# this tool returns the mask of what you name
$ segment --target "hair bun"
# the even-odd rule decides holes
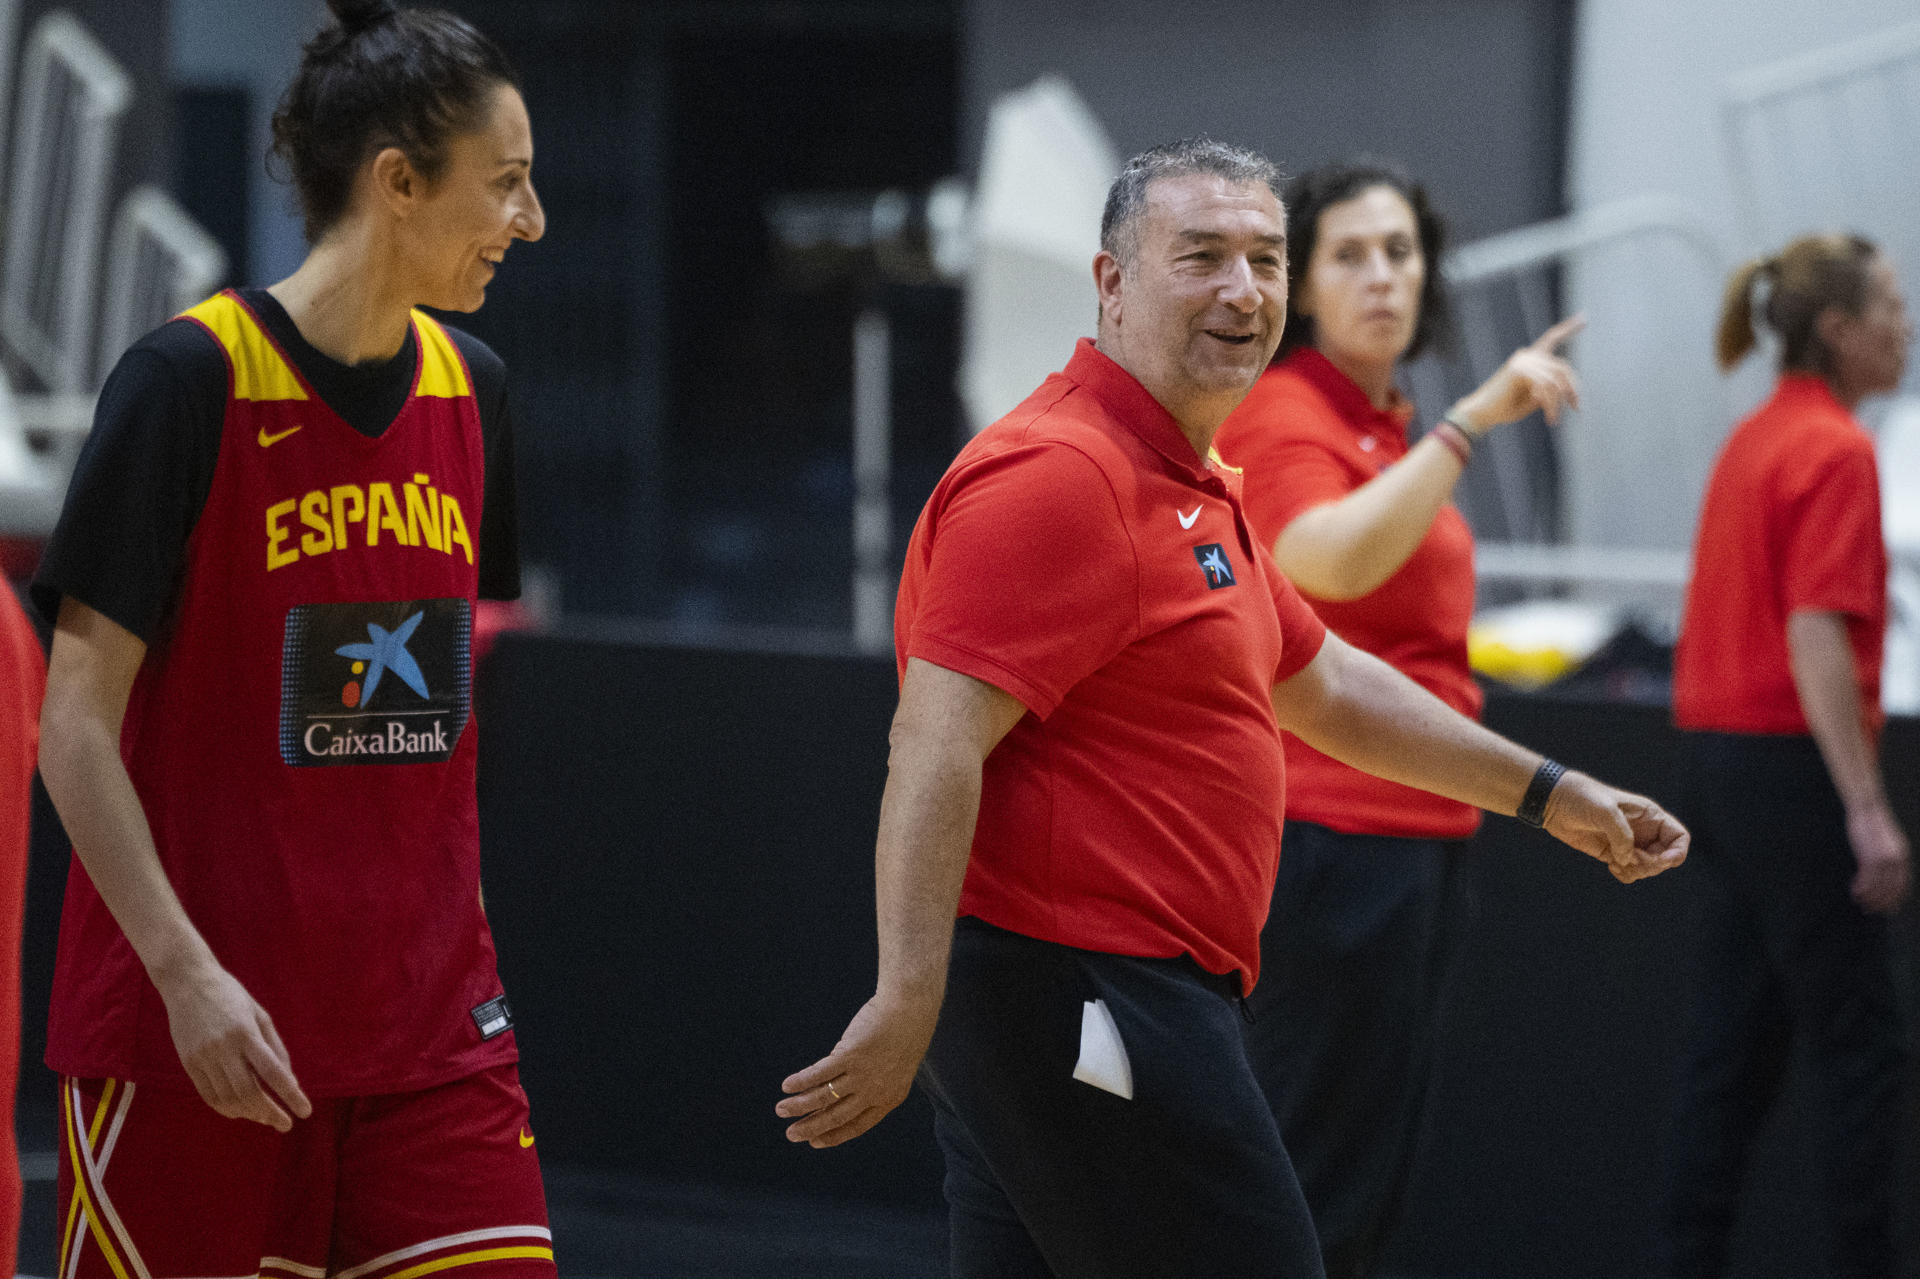
[[[397,11],[391,0],[327,0],[328,6],[334,15],[343,33],[351,36],[395,15]]]

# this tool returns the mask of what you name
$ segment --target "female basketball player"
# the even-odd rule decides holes
[[[494,44],[455,15],[367,0],[329,0],[335,20],[311,41],[274,121],[277,154],[298,190],[312,251],[286,280],[215,296],[138,342],[115,367],[34,591],[57,623],[43,723],[43,774],[75,847],[62,922],[47,1059],[62,1075],[61,1276],[236,1275],[382,1277],[478,1267],[491,1277],[556,1273],[514,1040],[479,891],[469,639],[475,599],[518,593],[505,370],[486,346],[415,308],[474,311],[511,244],[542,235],[528,117],[511,69]]]

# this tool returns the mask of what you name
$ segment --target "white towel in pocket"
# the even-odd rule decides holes
[[[1133,1082],[1129,1058],[1112,1014],[1103,999],[1084,1002],[1079,1055],[1072,1078],[1129,1100],[1133,1099]]]

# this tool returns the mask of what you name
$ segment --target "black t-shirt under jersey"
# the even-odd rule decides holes
[[[172,604],[185,561],[186,543],[208,497],[220,447],[228,390],[227,357],[215,338],[194,321],[177,319],[146,335],[122,356],[99,395],[93,429],[81,453],[59,522],[33,582],[33,600],[49,621],[56,619],[60,599],[69,594],[150,643]],[[511,426],[502,360],[483,342],[450,326],[445,328],[468,364],[484,438],[485,490],[478,550],[479,593],[487,599],[514,599],[520,592]],[[348,366],[332,359],[307,343],[282,306],[264,288],[238,291],[280,348],[326,405],[360,433],[377,438],[392,422],[409,398],[417,367],[417,336],[410,324],[403,348],[390,361]]]

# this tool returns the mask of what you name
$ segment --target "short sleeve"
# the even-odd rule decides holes
[[[1274,677],[1276,683],[1286,680],[1304,668],[1319,653],[1327,634],[1327,627],[1285,575],[1269,564],[1266,568],[1266,576],[1280,624],[1282,643],[1280,661]]]
[[[521,595],[521,572],[518,527],[518,503],[512,406],[505,363],[486,343],[460,329],[449,326],[445,329],[459,348],[471,374],[482,428],[485,472],[481,527],[479,533],[478,595],[485,599],[511,601]]]
[[[519,548],[514,443],[509,397],[502,391],[491,422],[483,415],[485,482],[480,536],[478,593],[482,598],[505,601],[518,599],[521,593],[521,572]]]
[[[98,397],[93,426],[80,454],[57,525],[32,584],[33,603],[49,622],[56,622],[61,599],[70,595],[150,643],[172,603],[184,565],[187,541],[205,504],[218,458],[226,401],[227,368],[224,354],[206,331],[191,320],[175,320],[136,344],[119,360]]]
[[[1860,445],[1822,457],[1789,497],[1782,560],[1782,593],[1786,611],[1817,610],[1863,617],[1879,617],[1885,588],[1885,558],[1876,467],[1870,446],[1863,436]]]
[[[906,654],[999,686],[1044,719],[1076,683],[1110,661],[1140,630],[1139,569],[1112,485],[1094,460],[1068,445],[1042,443],[990,457],[955,475],[930,527],[917,613],[907,629]]]

